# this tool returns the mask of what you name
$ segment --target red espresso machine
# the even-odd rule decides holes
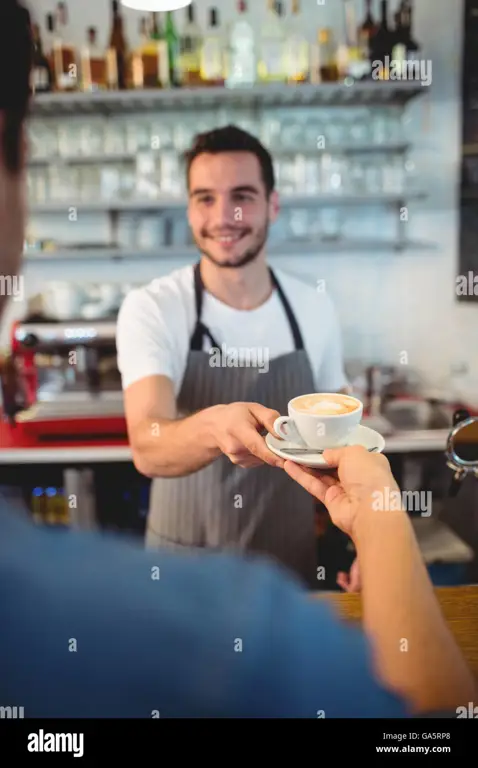
[[[42,441],[93,441],[126,439],[127,434],[120,374],[118,370],[115,339],[116,325],[114,321],[104,320],[58,322],[37,316],[15,323],[12,328],[10,368],[13,374],[2,382],[3,417],[27,435]]]

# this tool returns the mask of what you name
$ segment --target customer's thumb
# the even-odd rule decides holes
[[[322,455],[324,460],[329,466],[331,468],[338,468],[344,449],[342,448],[325,449]]]

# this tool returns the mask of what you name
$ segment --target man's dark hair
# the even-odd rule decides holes
[[[275,187],[275,176],[272,158],[268,151],[257,138],[233,124],[196,135],[191,149],[184,154],[186,164],[188,183],[189,184],[190,169],[193,161],[200,155],[204,153],[218,154],[224,152],[249,152],[255,155],[259,162],[268,198]]]
[[[1,136],[3,157],[7,170],[12,173],[16,173],[20,170],[22,153],[22,126],[27,116],[30,96],[30,76],[33,58],[33,50],[30,15],[26,8],[17,0],[0,0],[0,110],[4,115],[4,123],[3,136]]]

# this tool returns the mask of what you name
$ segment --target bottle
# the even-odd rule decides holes
[[[203,42],[200,57],[200,74],[201,80],[205,85],[223,86],[225,81],[225,51],[224,40],[219,28],[219,18],[218,9],[214,7],[209,10],[209,28]]]
[[[393,41],[393,35],[390,29],[388,21],[388,0],[381,0],[381,18],[378,30],[371,42],[371,48],[372,70],[378,70],[378,79],[389,80],[389,65],[392,51]]]
[[[393,79],[406,77],[406,65],[407,49],[405,35],[405,29],[403,25],[403,17],[402,15],[403,3],[394,15],[395,28],[392,33],[393,46],[391,56],[391,64],[392,70],[390,75]]]
[[[369,58],[368,47],[364,49],[363,40],[361,37],[361,29],[357,25],[354,3],[354,0],[344,0],[345,6],[345,11],[346,47],[347,51],[346,56],[346,66],[347,76],[360,80],[367,78],[371,71],[371,63]]]
[[[78,73],[77,55],[76,50],[68,41],[68,14],[67,7],[65,2],[59,2],[57,6],[56,32],[56,36],[53,48],[54,72],[56,89],[60,91],[69,91],[76,90],[79,84]]]
[[[107,89],[107,67],[106,56],[97,44],[97,31],[95,27],[90,27],[88,30],[88,44],[82,53],[81,63],[82,83],[82,90],[89,92],[103,90]]]
[[[373,17],[371,8],[372,4],[372,0],[365,0],[365,18],[358,30],[359,44],[362,50],[362,57],[368,59],[371,63],[371,42],[378,30],[378,25]]]
[[[166,14],[166,24],[165,35],[167,46],[168,56],[169,82],[172,87],[179,87],[181,83],[179,64],[180,48],[180,41],[172,12],[168,11]]]
[[[31,500],[31,509],[33,521],[37,524],[41,525],[46,523],[46,497],[44,493],[44,489],[40,487],[36,487],[32,489]]]
[[[110,89],[117,89],[124,90],[127,86],[127,45],[124,33],[123,20],[119,10],[119,5],[118,0],[112,0],[112,24],[107,55],[107,84]]]
[[[128,89],[143,89],[145,86],[145,74],[144,70],[145,62],[149,55],[148,49],[149,45],[149,36],[146,17],[141,17],[139,25],[140,43],[138,48],[129,52],[127,60],[126,73],[126,80]]]
[[[180,46],[179,63],[180,77],[182,85],[189,86],[199,85],[201,81],[200,73],[201,65],[202,31],[196,21],[195,6],[191,3],[187,8],[187,20],[180,38]]]
[[[413,9],[411,0],[403,0],[401,7],[401,22],[403,30],[403,35],[404,43],[406,46],[406,59],[413,62],[418,60],[420,56],[420,46],[414,38],[413,35]]]
[[[336,82],[339,77],[336,48],[331,28],[321,28],[318,33],[318,48],[319,70],[319,82]]]
[[[50,64],[44,53],[39,24],[32,24],[33,54],[31,88],[34,93],[43,93],[52,91],[53,87],[53,77]]]
[[[292,0],[292,18],[287,25],[289,31],[286,37],[285,48],[286,75],[288,83],[303,83],[309,81],[310,55],[309,44],[301,31],[300,6],[300,0]]]
[[[260,57],[258,65],[258,75],[260,80],[266,82],[285,82],[287,69],[285,58],[286,54],[286,35],[283,17],[283,3],[279,0],[268,0],[268,12],[267,19],[262,28],[260,44]]]
[[[157,49],[158,67],[158,79],[160,87],[168,88],[170,83],[168,48],[164,30],[156,12],[151,13],[151,28],[150,37]]]
[[[51,13],[46,16],[46,37],[45,46],[46,54],[52,77],[52,90],[55,91],[56,89],[55,65],[54,58],[54,49],[56,38],[56,21],[55,14]]]
[[[153,23],[155,23],[155,19],[148,26],[148,21],[144,16],[140,21],[140,44],[139,48],[131,53],[129,64],[129,73],[128,78],[130,87],[137,89],[150,88],[157,88],[161,86],[160,75],[159,45],[157,40],[153,38],[153,34],[159,35],[159,31],[156,23],[156,31],[153,30]]]
[[[232,24],[230,30],[226,83],[227,88],[244,87],[252,87],[257,81],[257,56],[254,30],[249,20],[246,0],[238,0],[238,17]]]

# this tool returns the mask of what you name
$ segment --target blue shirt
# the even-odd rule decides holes
[[[25,718],[38,717],[146,718],[157,717],[407,717],[404,705],[377,684],[372,675],[368,645],[361,629],[344,624],[324,601],[314,599],[278,568],[262,561],[221,554],[179,554],[166,551],[150,552],[120,536],[37,527],[21,513],[0,503],[0,706],[23,706]]]

